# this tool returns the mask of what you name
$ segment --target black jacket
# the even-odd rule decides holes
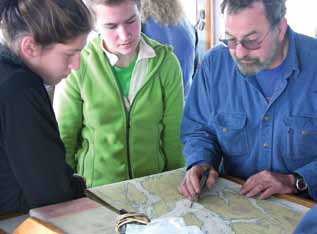
[[[57,124],[51,104],[42,79],[28,68],[15,56],[1,44],[0,49],[0,215],[12,211],[25,211],[32,208],[64,201],[82,196],[84,185],[83,181],[77,177],[73,177],[73,170],[65,163],[65,149],[60,137]]]

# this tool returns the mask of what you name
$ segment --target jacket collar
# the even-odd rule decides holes
[[[288,42],[288,48],[287,55],[285,59],[286,65],[288,68],[285,75],[292,73],[292,71],[299,72],[300,70],[299,62],[298,57],[298,52],[296,46],[296,33],[288,26],[287,32]]]
[[[3,59],[7,60],[14,64],[21,66],[26,67],[25,63],[11,50],[6,46],[0,43],[0,58]]]

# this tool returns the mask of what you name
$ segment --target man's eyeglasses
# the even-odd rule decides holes
[[[221,42],[229,48],[232,49],[236,49],[236,48],[239,43],[245,48],[249,50],[256,50],[260,48],[262,43],[265,39],[271,30],[269,30],[263,37],[261,40],[255,39],[256,40],[243,39],[239,41],[235,39],[224,39],[218,40]]]

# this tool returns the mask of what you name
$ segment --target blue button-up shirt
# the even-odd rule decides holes
[[[209,161],[215,168],[219,167],[222,157],[221,169],[227,174],[245,179],[261,171],[266,170],[287,174],[296,172],[303,176],[308,185],[310,195],[317,200],[317,61],[317,40],[294,32],[288,27],[289,48],[283,69],[276,74],[278,81],[275,85],[274,91],[269,103],[264,97],[254,77],[242,75],[232,58],[228,49],[222,45],[217,46],[206,55],[201,64],[195,79],[185,107],[182,125],[182,140],[184,144],[184,154],[186,158],[186,166],[188,167],[200,161]]]

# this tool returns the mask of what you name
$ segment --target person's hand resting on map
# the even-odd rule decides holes
[[[317,135],[317,119],[316,115],[317,101],[315,94],[317,65],[311,61],[317,58],[317,44],[317,40],[302,35],[293,31],[287,23],[285,0],[223,0],[221,4],[221,10],[224,15],[224,37],[219,44],[206,53],[200,64],[192,84],[190,92],[185,105],[181,127],[181,140],[183,144],[183,154],[186,160],[186,175],[178,190],[185,196],[191,199],[199,190],[201,171],[197,166],[206,163],[213,166],[206,185],[210,187],[215,183],[217,173],[241,179],[246,182],[242,185],[240,193],[248,197],[268,198],[274,194],[298,193],[317,200]]]
[[[294,187],[295,179],[293,175],[289,174],[290,175],[276,173],[268,171],[262,171],[248,178],[242,186],[240,190],[240,194],[249,197],[253,197],[257,196],[261,199],[265,199],[275,194],[281,194],[296,193],[296,188]],[[209,170],[209,175],[206,183],[206,187],[210,190],[215,183],[218,177],[218,172],[212,167],[203,164],[191,167],[187,172],[182,182],[179,187],[179,192],[190,200],[192,200],[196,195],[200,193],[200,179],[203,173],[208,166]]]
[[[268,171],[264,170],[248,178],[245,183],[241,186],[240,194],[249,197],[259,196],[260,199],[265,199],[275,194],[283,194],[296,193],[296,189],[294,185],[295,183],[295,177],[291,174],[282,174]]]

